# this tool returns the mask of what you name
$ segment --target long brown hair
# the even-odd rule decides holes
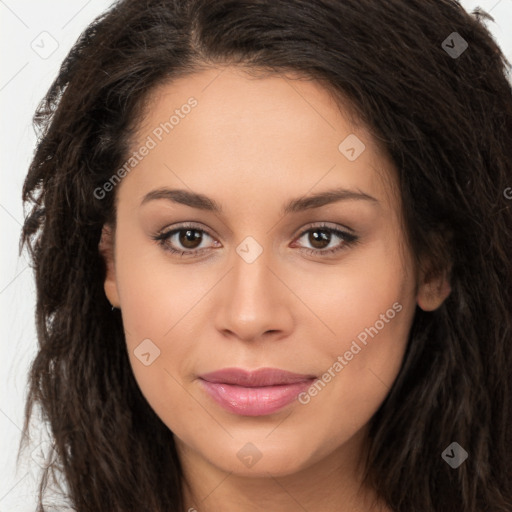
[[[74,45],[33,118],[40,135],[23,190],[23,199],[30,207],[24,223],[21,244],[28,246],[34,264],[37,293],[36,319],[39,349],[31,368],[24,429],[27,434],[34,405],[39,405],[54,440],[55,456],[44,470],[39,491],[40,512],[49,473],[58,471],[65,479],[70,501],[77,512],[182,511],[181,469],[172,434],[141,394],[130,368],[119,310],[112,312],[102,289],[106,266],[97,249],[103,224],[115,221],[115,191],[99,199],[95,193],[123,163],[130,151],[130,141],[149,93],[158,85],[205,67],[228,63],[267,73],[295,72],[319,80],[346,100],[392,157],[398,172],[407,232],[416,261],[429,261],[432,275],[450,268],[451,295],[437,311],[427,313],[417,308],[402,368],[384,403],[372,419],[367,479],[392,509],[401,512],[512,511],[511,480],[506,464],[512,456],[510,431],[512,386],[512,91],[506,76],[507,62],[479,17],[470,15],[452,0],[121,0],[91,24]],[[469,453],[468,460],[453,470],[440,455],[454,441]]]

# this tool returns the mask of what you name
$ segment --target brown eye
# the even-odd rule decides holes
[[[303,232],[297,240],[307,237],[306,244],[309,244],[313,248],[303,247],[303,251],[309,254],[317,256],[323,256],[330,255],[347,248],[351,245],[355,244],[359,239],[357,236],[339,229],[324,225],[313,227]],[[335,242],[333,246],[330,246],[331,242]],[[336,238],[339,241],[336,243]]]
[[[200,230],[194,229],[189,229],[183,230],[183,229],[176,232],[179,234],[178,238],[179,242],[184,248],[189,249],[196,249],[202,240],[202,236]]]
[[[179,253],[180,256],[191,256],[208,249],[210,247],[200,247],[205,238],[205,236],[212,239],[214,238],[204,230],[194,226],[185,225],[159,234],[153,237],[164,249],[172,253]],[[221,245],[214,240],[214,244]]]
[[[331,239],[331,235],[328,230],[316,228],[314,230],[310,230],[309,233],[308,240],[315,249],[325,249],[325,247],[329,245]]]

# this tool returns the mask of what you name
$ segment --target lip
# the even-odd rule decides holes
[[[217,403],[225,409],[236,414],[248,416],[259,416],[271,414],[281,409],[295,400],[297,395],[309,387],[316,378],[316,376],[294,373],[279,369],[271,368],[261,368],[254,371],[248,371],[238,368],[227,368],[199,376],[200,383],[207,394]]]

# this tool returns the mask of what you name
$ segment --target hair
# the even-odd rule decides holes
[[[452,292],[437,311],[425,312],[417,306],[400,374],[370,423],[365,479],[394,512],[512,511],[511,445],[512,289],[512,207],[504,191],[512,185],[512,89],[507,77],[508,63],[477,12],[469,14],[454,0],[119,0],[83,32],[63,62],[58,75],[33,116],[39,141],[23,187],[23,201],[30,206],[23,225],[19,250],[27,245],[33,264],[37,289],[36,322],[39,350],[31,365],[23,431],[27,435],[35,404],[39,406],[53,438],[54,450],[43,471],[38,490],[38,511],[45,510],[43,501],[50,475],[63,475],[70,499],[77,512],[182,511],[182,471],[172,433],[150,407],[134,379],[126,349],[121,314],[111,309],[104,293],[105,262],[98,249],[103,224],[115,225],[115,191],[100,199],[94,194],[128,158],[136,127],[154,88],[203,69],[234,65],[273,76],[288,72],[317,81],[346,101],[396,165],[405,231],[414,257],[429,277],[448,275]],[[455,470],[440,455],[453,442],[459,443],[470,456]],[[457,59],[444,50],[443,42],[456,31],[469,46]]]

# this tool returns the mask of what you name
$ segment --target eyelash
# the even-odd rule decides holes
[[[296,239],[302,238],[305,234],[315,230],[328,232],[341,238],[344,243],[334,248],[328,249],[314,249],[302,248],[307,254],[311,255],[324,257],[338,252],[343,250],[348,246],[354,245],[358,242],[359,238],[351,233],[335,228],[330,227],[325,224],[321,224],[309,228],[301,233]],[[163,249],[173,254],[177,254],[180,257],[191,257],[207,249],[206,248],[189,250],[178,250],[169,245],[168,240],[174,235],[182,231],[191,230],[204,233],[213,238],[206,230],[199,228],[193,224],[184,224],[166,232],[161,232],[152,237]]]

